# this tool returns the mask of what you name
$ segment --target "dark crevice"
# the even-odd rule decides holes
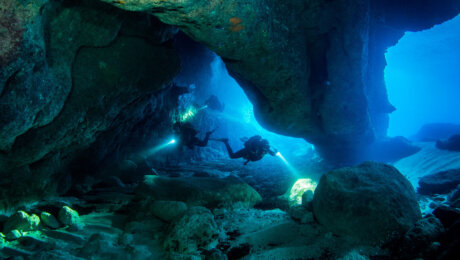
[[[11,91],[10,89],[12,84],[16,79],[16,77],[21,70],[20,68],[19,70],[15,71],[7,80],[4,85],[3,91],[0,94],[0,98],[4,97],[7,93]]]
[[[310,71],[309,86],[311,102],[311,108],[313,119],[320,128],[321,131],[323,131],[322,114],[321,116],[320,107],[323,102],[325,89],[328,87],[328,74],[327,53],[330,47],[330,42],[329,35],[328,33],[317,36],[319,37],[309,42],[307,47],[308,55],[306,56],[310,57]]]

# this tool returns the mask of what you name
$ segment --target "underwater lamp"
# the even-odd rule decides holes
[[[276,155],[278,157],[286,164],[288,165],[289,164],[282,154],[279,152],[277,152]]]
[[[167,144],[174,144],[176,141],[177,140],[173,139]]]

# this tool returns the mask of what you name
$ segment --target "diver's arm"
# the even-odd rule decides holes
[[[275,148],[272,149],[274,150],[269,149],[268,153],[272,156],[276,156],[276,153],[279,151]]]

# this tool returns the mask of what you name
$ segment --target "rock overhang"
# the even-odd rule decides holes
[[[338,1],[276,1],[260,0],[248,2],[243,0],[199,1],[153,1],[135,0],[119,1],[101,0],[125,10],[151,13],[163,22],[176,26],[196,41],[200,42],[222,57],[230,73],[240,84],[254,105],[254,111],[257,119],[264,127],[276,133],[303,138],[316,145],[324,157],[334,161],[360,161],[361,154],[375,140],[385,136],[389,114],[394,110],[387,98],[383,80],[384,56],[385,49],[396,42],[406,30],[420,30],[451,18],[460,11],[460,4],[453,0],[440,3],[433,1],[412,1],[403,4],[397,1],[342,0]]]

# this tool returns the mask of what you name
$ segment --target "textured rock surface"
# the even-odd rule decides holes
[[[78,213],[78,212],[67,206],[63,206],[59,212],[58,218],[61,223],[65,225],[73,226],[78,224],[80,221],[80,217]]]
[[[455,208],[446,206],[447,205],[442,205],[438,207],[433,211],[433,215],[437,217],[446,228],[447,228],[452,225],[460,219],[460,209]]]
[[[30,215],[23,211],[18,211],[18,212],[14,214],[9,218],[8,219],[4,225],[3,229],[4,233],[8,233],[13,230],[25,231],[29,231],[38,229],[40,222],[40,218],[36,215],[34,214]]]
[[[151,213],[153,215],[164,221],[170,222],[171,221],[176,218],[181,216],[188,210],[187,204],[183,203],[185,202],[173,201],[155,201],[149,206],[149,210]]]
[[[167,250],[183,253],[194,253],[199,249],[209,250],[217,246],[219,235],[219,229],[214,219],[214,215],[207,209],[202,207],[192,207],[184,216],[174,223],[172,228],[165,239],[164,245]]]
[[[14,229],[10,231],[6,234],[6,239],[11,240],[15,240],[19,239],[22,235],[20,231],[16,229]]]
[[[434,257],[433,253],[436,252],[435,248],[429,246],[436,242],[439,243],[441,236],[445,231],[441,223],[437,218],[431,216],[426,218],[420,219],[404,236],[391,242],[391,244],[389,247],[393,255],[399,259],[411,259],[415,257],[419,257],[425,259],[430,259]]]
[[[176,52],[164,44],[176,31],[146,16],[123,12],[110,6],[92,1],[47,1],[7,0],[0,8],[0,32],[2,36],[0,58],[0,186],[5,187],[14,185],[15,189],[1,189],[0,208],[8,207],[27,199],[66,191],[72,183],[69,177],[70,170],[64,169],[83,152],[105,136],[112,139],[96,154],[85,153],[94,157],[86,158],[85,163],[99,165],[108,153],[114,155],[113,150],[122,151],[119,147],[128,137],[114,136],[116,132],[136,130],[150,132],[155,126],[154,116],[149,124],[144,123],[147,117],[152,116],[162,107],[161,99],[154,95],[169,82],[179,69],[179,60]],[[80,176],[87,173],[79,168],[73,167]],[[74,164],[82,165],[79,161]]]
[[[146,175],[143,183],[138,188],[136,192],[138,196],[144,201],[142,203],[147,205],[156,200],[182,201],[186,203],[190,206],[203,206],[209,208],[224,207],[228,208],[253,207],[256,203],[261,201],[261,195],[246,183],[232,176],[226,178],[182,177],[173,178],[150,175]]]
[[[139,147],[131,148],[132,143],[153,145],[146,133],[161,135],[162,122],[168,121],[175,93],[159,92],[179,70],[179,58],[168,42],[177,30],[147,15],[122,11],[97,1],[81,0],[4,0],[0,8],[0,155],[0,186],[15,188],[0,190],[0,208],[8,208],[26,200],[67,191],[70,185],[129,152],[137,152]],[[383,136],[386,128],[386,114],[393,109],[387,100],[383,82],[384,50],[396,42],[405,30],[421,30],[454,16],[459,10],[458,1],[412,1],[403,5],[396,1],[343,0],[331,1],[231,0],[209,1],[205,0],[161,1],[128,0],[122,1],[103,0],[124,9],[152,13],[165,23],[174,25],[222,56],[232,74],[242,85],[254,104],[257,116],[264,125],[277,132],[303,137],[316,144],[319,151],[330,159],[354,160],[355,153],[371,142],[375,136]]]
[[[384,1],[352,0],[326,1],[292,1],[258,0],[254,1],[236,0],[210,1],[204,0],[160,1],[129,0],[121,2],[102,0],[123,9],[152,13],[165,23],[175,25],[196,40],[205,44],[224,59],[230,72],[240,83],[254,104],[256,115],[263,125],[272,130],[294,136],[303,137],[317,146],[323,154],[332,159],[353,160],[359,150],[370,143],[376,137],[384,136],[388,121],[387,114],[394,110],[387,100],[383,77],[383,69],[385,65],[384,52],[387,47],[396,43],[406,30],[420,30],[455,16],[460,10],[460,2],[452,0],[441,3],[433,0],[402,2],[391,0]]]
[[[440,172],[422,177],[419,181],[419,186],[417,190],[418,193],[426,195],[437,194],[446,194],[450,192],[457,187],[460,183],[460,169],[454,169]]]
[[[422,217],[416,198],[414,190],[410,183],[393,167],[388,165],[375,163],[365,163],[358,166],[339,169],[323,175],[315,191],[313,202],[313,212],[318,222],[337,234],[348,235],[366,243],[379,244],[386,241],[395,233],[403,234],[410,229],[415,222]]]
[[[43,224],[51,228],[57,229],[60,225],[56,218],[51,214],[47,212],[43,212],[40,214],[40,218]]]

